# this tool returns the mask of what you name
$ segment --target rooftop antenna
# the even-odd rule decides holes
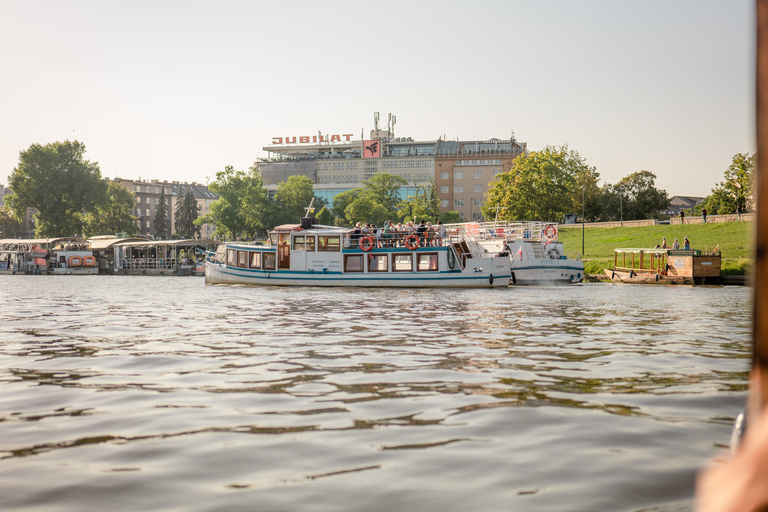
[[[378,132],[379,130],[379,120],[380,116],[379,112],[374,112],[374,130]]]

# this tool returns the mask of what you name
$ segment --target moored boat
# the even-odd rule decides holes
[[[721,255],[718,249],[711,251],[650,248],[623,248],[614,250],[614,269],[604,269],[605,273],[611,280],[630,283],[653,283],[657,282],[675,284],[702,284],[715,283],[721,276]]]
[[[493,257],[472,241],[419,237],[415,233],[378,239],[368,235],[356,240],[347,229],[314,224],[315,219],[303,218],[301,224],[279,226],[269,233],[269,244],[257,245],[235,242],[220,245],[216,253],[206,261],[205,276],[207,284],[228,284],[302,286],[400,287],[505,287],[509,284],[510,267],[508,258]]]
[[[585,274],[583,262],[579,253],[565,251],[563,243],[558,240],[558,224],[552,223],[529,221],[525,222],[498,222],[448,224],[446,228],[456,232],[461,239],[473,240],[490,253],[502,253],[508,255],[511,265],[510,284],[534,285],[573,284],[582,282]]]

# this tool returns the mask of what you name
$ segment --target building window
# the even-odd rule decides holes
[[[481,193],[483,192],[482,188],[484,187],[481,185],[474,185],[474,192],[477,193]]]
[[[411,254],[393,254],[393,262],[392,266],[394,271],[412,271],[412,267],[413,261]]]
[[[449,201],[446,199],[442,200],[441,201],[441,207],[446,208],[449,206]]]
[[[247,267],[248,257],[248,252],[246,251],[237,251],[237,266],[242,268]]]
[[[446,185],[442,185],[440,191],[441,193],[446,194],[449,192],[449,187]]]
[[[364,272],[363,265],[364,260],[363,255],[345,255],[344,262],[344,272]]]
[[[435,253],[420,253],[416,255],[418,259],[417,266],[417,271],[438,271],[438,255]]]
[[[477,170],[475,171],[474,172],[474,178],[478,179],[482,179],[483,175],[482,171]]]
[[[340,236],[318,236],[318,251],[336,252],[340,251]]]
[[[276,262],[276,253],[264,253],[263,258],[263,270],[274,270]]]
[[[457,170],[455,171],[454,172],[454,179],[463,179],[464,177],[464,172],[462,171]]]
[[[455,185],[454,188],[454,192],[457,193],[462,193],[464,192],[464,188],[463,185]]]
[[[454,207],[462,207],[464,206],[464,202],[463,199],[455,199],[454,202]]]
[[[388,268],[388,255],[384,254],[385,255],[372,255],[369,264],[369,272],[387,272]]]
[[[441,179],[445,179],[445,180],[449,179],[449,172],[445,171],[442,171],[441,174]]]
[[[251,253],[250,264],[250,268],[256,269],[260,269],[261,267],[262,253],[260,252],[253,252]]]

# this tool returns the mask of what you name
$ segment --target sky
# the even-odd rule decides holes
[[[21,153],[32,145],[75,139],[85,144],[87,160],[98,162],[103,177],[208,183],[228,165],[246,171],[275,137],[323,134],[369,133],[377,111],[385,125],[389,112],[397,116],[396,136],[418,140],[516,138],[532,150],[567,145],[600,173],[600,184],[613,183],[632,173],[647,169],[657,175],[656,186],[671,195],[705,196],[719,183],[736,153],[754,153],[754,4],[745,0],[649,0],[638,2],[609,0],[389,1],[385,2],[318,1],[82,0],[0,0],[0,184],[7,185]]]

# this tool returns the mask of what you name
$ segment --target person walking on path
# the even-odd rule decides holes
[[[740,206],[737,206],[736,211],[737,221],[740,222],[741,220],[741,211]]]
[[[707,223],[707,210],[706,208],[702,208],[702,217],[703,223]]]
[[[684,224],[685,214],[684,209],[682,209],[681,208],[680,213],[681,224]]]

